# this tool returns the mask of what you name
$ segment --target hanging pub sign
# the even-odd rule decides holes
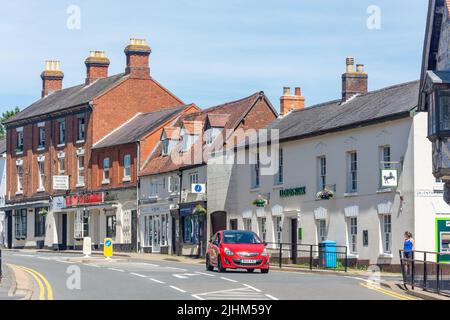
[[[296,187],[298,188],[282,189],[280,191],[280,197],[282,198],[298,196],[305,195],[306,193],[306,187]]]
[[[398,171],[394,169],[385,169],[381,170],[381,185],[383,188],[396,187],[398,186]]]
[[[102,193],[91,193],[93,194],[75,195],[71,196],[67,196],[65,197],[66,203],[66,207],[72,207],[80,205],[99,204],[103,203],[104,201],[104,194]]]

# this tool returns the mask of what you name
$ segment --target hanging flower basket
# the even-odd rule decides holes
[[[266,200],[261,197],[259,197],[259,198],[253,201],[253,205],[259,208],[262,208],[266,206],[267,202]]]
[[[195,208],[193,213],[196,215],[206,215],[207,211],[203,206],[199,205],[198,204]]]
[[[44,217],[45,217],[49,214],[48,213],[47,209],[43,208],[45,209],[40,210],[39,213],[41,215]]]
[[[323,189],[325,190],[319,192],[316,194],[316,198],[322,200],[331,200],[334,196],[334,192],[330,190],[326,189]]]

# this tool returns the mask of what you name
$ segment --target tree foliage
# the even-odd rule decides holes
[[[3,123],[11,117],[15,115],[20,112],[20,111],[19,107],[15,107],[14,109],[3,112],[0,118],[0,139],[3,139],[6,135],[6,131],[4,126]]]

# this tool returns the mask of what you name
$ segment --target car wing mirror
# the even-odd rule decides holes
[[[263,243],[266,248],[268,245],[268,244],[265,240]]]

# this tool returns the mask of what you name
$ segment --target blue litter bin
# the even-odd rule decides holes
[[[323,267],[328,268],[336,268],[337,266],[337,259],[336,242],[328,240],[326,240],[320,244],[321,259],[321,263]]]

